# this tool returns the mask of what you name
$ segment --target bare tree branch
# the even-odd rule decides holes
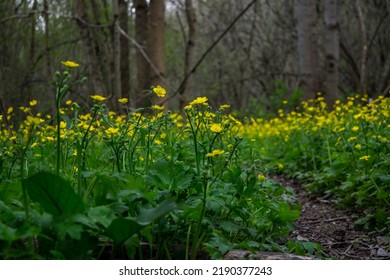
[[[235,24],[249,9],[252,5],[256,3],[257,0],[253,0],[242,10],[226,28],[221,34],[210,46],[203,54],[191,70],[184,78],[177,90],[168,98],[163,101],[162,103],[164,103],[172,99],[178,94],[183,92],[185,84],[189,77],[193,74],[206,57],[215,47],[230,30]]]

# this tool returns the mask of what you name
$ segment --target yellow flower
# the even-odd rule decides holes
[[[75,68],[79,67],[79,64],[75,62],[71,61],[61,61],[61,63],[65,66],[69,68]]]
[[[38,102],[36,101],[38,100],[31,100],[29,103],[29,104],[31,107],[36,106]]]
[[[156,93],[157,96],[160,97],[165,97],[166,93],[166,90],[162,87],[159,85],[157,87],[153,87],[153,92]]]
[[[215,123],[210,126],[210,130],[215,133],[219,133],[222,132],[223,128],[221,124],[219,123]]]
[[[66,102],[66,106],[67,104],[68,106],[72,104],[72,100],[67,100]]]
[[[356,144],[354,147],[359,150],[361,149],[362,145],[360,144]]]
[[[43,119],[37,117],[27,116],[27,124],[32,125],[38,125],[44,121]]]
[[[353,132],[357,132],[359,129],[359,127],[357,126],[353,126],[352,129]]]
[[[214,150],[210,153],[208,153],[207,152],[206,157],[212,157],[220,155],[224,153],[224,150]]]
[[[115,135],[119,133],[119,128],[115,128],[111,127],[105,130],[106,134],[110,135],[111,136]]]
[[[154,105],[152,105],[151,108],[155,110],[164,110],[164,106]]]
[[[279,169],[283,169],[284,167],[285,166],[281,163],[278,163],[278,167]]]
[[[226,104],[220,106],[219,110],[222,110],[230,108],[230,105]]]
[[[9,107],[7,111],[7,115],[11,114],[13,111],[14,110],[13,107]]]
[[[128,102],[128,98],[120,98],[122,99],[118,99],[118,102],[123,104],[127,104]]]
[[[55,140],[55,138],[51,136],[48,136],[47,135],[46,140],[51,142]]]
[[[90,98],[97,102],[101,102],[106,100],[107,98],[104,97],[100,95],[93,95],[89,96],[92,97]]]
[[[370,157],[370,155],[367,155],[360,157],[359,160],[363,160],[368,161],[368,160]]]
[[[207,105],[208,98],[206,97],[199,97],[189,103],[190,106],[191,104],[191,106],[200,104],[201,105]]]
[[[267,179],[266,178],[263,174],[259,174],[257,177],[259,181],[263,181]]]

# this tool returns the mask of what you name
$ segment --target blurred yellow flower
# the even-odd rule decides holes
[[[153,92],[159,97],[165,97],[166,93],[166,90],[162,87],[159,85],[157,87],[153,87]]]
[[[232,107],[230,105],[226,104],[222,105],[219,107],[219,110],[223,110]]]
[[[220,155],[224,153],[224,151],[222,150],[214,150],[210,153],[208,153],[207,152],[206,157],[212,157]]]
[[[267,179],[266,178],[263,174],[259,174],[257,177],[259,181],[263,181]]]
[[[92,97],[90,98],[97,102],[101,102],[106,100],[107,98],[100,95],[93,95],[89,96]]]
[[[38,101],[36,100],[31,100],[29,103],[30,106],[32,107],[37,105]]]
[[[370,157],[370,155],[367,155],[360,157],[359,160],[363,160],[368,161],[368,160]]]
[[[61,61],[61,63],[65,66],[69,68],[76,68],[80,66],[79,64],[73,61]]]
[[[119,128],[117,128],[109,127],[109,128],[105,130],[106,134],[110,135],[111,136],[119,134]]]
[[[359,127],[357,126],[353,126],[352,129],[353,132],[357,132],[359,129]]]
[[[359,150],[361,149],[362,145],[361,144],[357,144],[353,147]]]
[[[215,133],[219,133],[222,132],[223,128],[221,124],[219,123],[215,123],[210,126],[210,130]]]
[[[164,110],[164,106],[154,105],[153,105],[150,107],[154,110]]]
[[[128,102],[128,98],[121,98],[117,100],[119,101],[118,102],[123,104],[127,104]]]
[[[11,114],[13,111],[14,110],[13,107],[9,107],[7,111],[7,115]]]
[[[193,106],[194,105],[209,105],[207,104],[208,98],[206,97],[197,97],[197,98],[189,103],[189,105]]]

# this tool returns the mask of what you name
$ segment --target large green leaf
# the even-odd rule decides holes
[[[169,200],[165,200],[156,207],[151,209],[141,209],[140,212],[138,219],[137,218],[138,223],[146,226],[152,222],[156,219],[164,215],[175,208],[176,206],[175,202]]]
[[[117,244],[121,244],[133,235],[139,232],[139,231],[145,226],[140,224],[133,218],[124,218],[120,217],[112,221],[110,225],[108,227],[106,231],[107,235],[112,238],[115,243]]]
[[[32,201],[39,203],[43,208],[47,212],[54,216],[71,215],[84,212],[85,208],[84,202],[80,196],[76,194],[68,182],[61,177],[57,175],[43,171],[41,171],[23,180],[23,186],[27,191]]]
[[[140,231],[145,227],[151,223],[156,219],[164,215],[170,211],[176,206],[174,202],[168,200],[164,201],[156,207],[151,209],[141,209],[138,219],[132,218],[123,218],[121,217],[113,220],[106,230],[107,235],[113,239],[116,244],[120,244],[124,242],[129,238]]]

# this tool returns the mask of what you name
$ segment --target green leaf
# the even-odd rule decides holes
[[[108,227],[106,231],[107,235],[113,239],[113,240],[116,244],[120,244],[124,242],[129,238],[140,231],[144,226],[145,225],[141,225],[133,218],[124,218],[120,217],[112,221],[112,222]]]
[[[164,215],[170,211],[176,206],[174,202],[167,200],[152,209],[141,209],[138,219],[132,218],[123,218],[121,217],[116,219],[111,222],[106,231],[107,235],[112,238],[115,243],[120,244],[124,242],[135,234],[140,232],[144,227],[151,223],[156,219]]]
[[[99,223],[103,225],[104,227],[108,227],[113,219],[114,218],[114,214],[112,210],[112,209],[107,206],[99,206],[89,209],[88,213],[88,217],[95,223]]]
[[[0,240],[5,240],[10,242],[15,240],[16,238],[16,230],[7,226],[0,222]]]
[[[57,175],[43,171],[41,171],[31,176],[23,181],[23,186],[27,191],[32,201],[39,203],[44,209],[47,212],[54,216],[71,215],[84,212],[85,206],[81,197],[77,195],[71,187],[69,182],[68,182],[61,177]]]
[[[305,249],[308,253],[312,255],[315,251],[317,247],[318,246],[314,243],[310,242],[303,242],[302,244]]]
[[[138,222],[143,225],[147,225],[151,223],[154,220],[164,215],[175,208],[176,206],[175,202],[169,200],[165,200],[156,207],[152,209],[144,209],[144,208],[140,210],[140,214],[138,218]]]

